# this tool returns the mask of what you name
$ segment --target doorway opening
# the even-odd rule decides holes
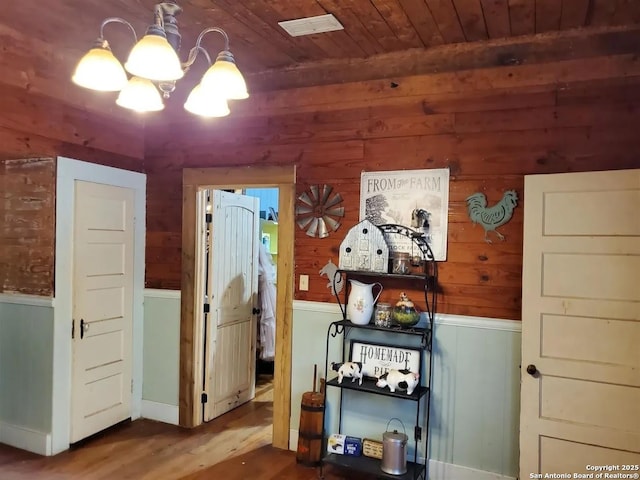
[[[205,188],[218,190],[260,188],[274,188],[278,190],[278,229],[276,271],[276,299],[275,355],[273,365],[273,445],[278,448],[287,449],[289,445],[291,393],[291,348],[293,293],[293,257],[295,178],[295,166],[255,168],[251,167],[196,169],[185,169],[183,176],[183,228],[180,373],[180,425],[190,427],[202,424],[202,390],[200,381],[203,377],[204,365],[204,354],[202,344],[197,340],[203,337],[204,323],[198,319],[197,310],[202,307],[202,300],[196,295],[197,263],[197,193]]]

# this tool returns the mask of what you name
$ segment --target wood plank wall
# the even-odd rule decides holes
[[[0,99],[3,107],[0,113],[0,240],[0,292],[8,291],[45,296],[53,296],[54,286],[55,213],[56,155],[137,171],[143,171],[144,131],[140,119],[132,115],[130,122],[110,118],[19,87],[0,83]]]
[[[289,90],[255,95],[247,101],[232,104],[232,115],[221,120],[180,122],[179,118],[146,127],[146,159],[148,179],[147,287],[180,289],[181,171],[184,167],[297,164],[299,194],[313,184],[329,184],[343,196],[346,213],[342,227],[325,239],[311,238],[297,228],[295,241],[296,299],[334,302],[319,271],[329,259],[338,264],[338,247],[348,229],[358,221],[360,175],[363,170],[374,171],[449,167],[451,172],[449,218],[448,259],[440,264],[439,312],[520,320],[524,175],[640,167],[638,124],[640,117],[640,63],[636,54],[595,56],[592,51],[577,59],[573,51],[571,60],[503,65],[467,70]],[[507,241],[485,244],[483,228],[469,223],[465,198],[476,191],[485,192],[490,206],[499,200],[506,189],[516,189],[521,200],[510,223],[500,229]],[[310,275],[310,291],[297,291],[299,274]]]

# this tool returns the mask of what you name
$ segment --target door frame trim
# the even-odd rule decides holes
[[[294,234],[294,215],[296,167],[292,166],[259,166],[198,168],[183,169],[182,267],[181,298],[179,424],[185,427],[194,427],[202,423],[200,396],[202,387],[194,380],[202,378],[203,367],[202,342],[197,341],[202,327],[194,314],[195,302],[194,296],[196,264],[196,192],[203,188],[225,189],[234,188],[279,188],[279,228],[283,231],[279,236],[277,266],[276,348],[275,357],[273,415],[273,446],[284,449],[289,447],[291,400],[291,346],[293,320]]]
[[[85,181],[133,189],[134,193],[134,255],[133,290],[132,371],[133,387],[131,409],[131,419],[139,418],[141,414],[142,388],[144,277],[145,265],[146,191],[146,175],[139,173],[57,156],[56,185],[55,257],[55,278],[53,348],[51,451],[46,455],[54,455],[68,449],[70,444],[72,375],[72,344],[71,339],[73,295],[73,224],[75,190],[74,185],[76,180]]]

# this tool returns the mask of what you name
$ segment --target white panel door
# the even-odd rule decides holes
[[[257,306],[259,227],[259,199],[216,190],[212,192],[212,216],[208,279],[210,314],[206,316],[205,377],[205,391],[209,397],[204,409],[204,419],[208,421],[254,398],[255,394],[255,372],[257,325],[253,309]]]
[[[71,421],[71,443],[80,440],[130,417],[132,389],[132,345],[134,221],[134,189],[125,188],[80,181],[75,182],[75,192],[73,275],[73,363]]]
[[[640,462],[640,170],[529,176],[525,178],[525,215],[524,234],[520,478],[542,478],[531,474],[593,473],[586,465],[618,465],[621,471],[625,464],[637,469]],[[636,470],[622,473],[640,473]]]

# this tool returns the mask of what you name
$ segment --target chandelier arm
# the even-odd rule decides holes
[[[104,19],[100,27],[100,38],[103,39],[104,37],[104,28],[107,24],[112,23],[120,23],[128,26],[132,33],[134,37],[135,42],[138,41],[136,32],[134,28],[131,23],[124,19],[119,17],[111,17]]]
[[[200,46],[195,46],[190,50],[187,61],[182,64],[183,69],[186,73],[193,64],[197,58],[198,53],[202,52],[205,57],[210,67],[212,64],[211,58],[208,52],[204,47]]]
[[[189,68],[194,62],[197,56],[197,52],[201,50],[205,52],[207,51],[200,45],[205,35],[211,32],[216,32],[222,35],[224,39],[224,51],[229,51],[229,38],[225,31],[218,27],[208,27],[200,33],[196,41],[195,46],[191,50],[188,58],[184,65],[185,68]],[[211,65],[211,60],[207,53],[207,59]]]

